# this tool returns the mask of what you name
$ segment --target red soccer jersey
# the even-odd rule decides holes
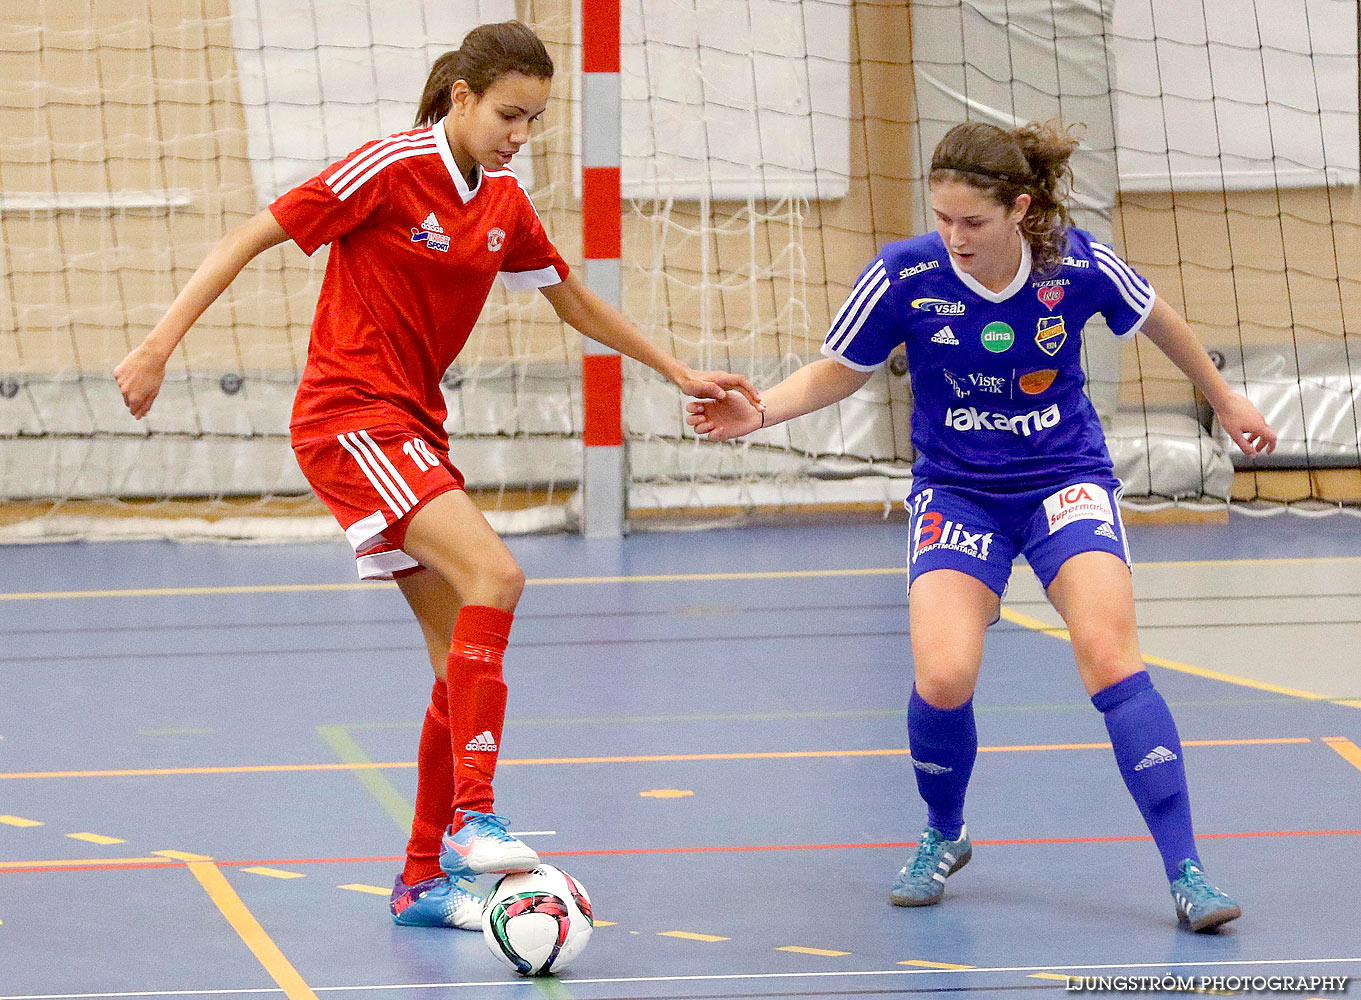
[[[444,442],[447,410],[439,382],[468,339],[498,273],[511,290],[533,289],[562,282],[569,270],[548,237],[528,197],[510,168],[482,172],[471,190],[455,163],[442,122],[372,142],[276,200],[269,208],[281,227],[309,255],[328,242],[332,246],[311,332],[307,364],[295,400],[291,425],[296,439],[341,433],[406,415]]]

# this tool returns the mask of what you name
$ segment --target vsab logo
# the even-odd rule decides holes
[[[911,308],[933,312],[938,315],[962,315],[965,311],[965,306],[963,302],[930,297],[915,298],[911,303]]]

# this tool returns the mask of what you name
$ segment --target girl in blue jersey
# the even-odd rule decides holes
[[[996,620],[1014,557],[1024,554],[1070,631],[1078,670],[1094,705],[1104,716],[1120,771],[1162,855],[1180,922],[1202,932],[1240,916],[1240,905],[1205,878],[1194,841],[1180,740],[1168,707],[1145,671],[1137,640],[1128,552],[1119,511],[1120,493],[1099,421],[1083,389],[1079,336],[1086,322],[1099,312],[1117,337],[1142,332],[1203,392],[1229,436],[1247,454],[1273,450],[1276,436],[1250,401],[1231,390],[1182,318],[1114,251],[1073,226],[1063,204],[1076,140],[1057,121],[1009,130],[971,121],[952,128],[934,151],[929,178],[936,232],[886,246],[865,271],[831,326],[819,360],[798,370],[764,395],[764,414],[739,394],[689,403],[688,423],[714,440],[731,439],[834,403],[860,389],[900,343],[906,347],[914,396],[912,440],[917,453],[910,506],[910,632],[916,675],[908,712],[910,753],[929,818],[914,855],[894,880],[889,899],[899,906],[939,903],[946,878],[969,861],[972,851],[963,816],[965,792],[978,748],[972,705],[986,627]]]

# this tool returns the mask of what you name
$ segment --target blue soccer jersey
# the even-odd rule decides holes
[[[868,267],[833,322],[821,353],[856,370],[871,371],[884,363],[898,344],[906,344],[913,393],[912,440],[918,455],[913,473],[935,482],[1001,490],[1020,489],[1111,466],[1102,428],[1083,388],[1085,377],[1080,361],[1081,330],[1093,315],[1100,312],[1117,337],[1134,333],[1148,317],[1156,298],[1152,287],[1108,246],[1095,242],[1087,231],[1072,229],[1060,269],[1046,276],[1032,270],[1029,247],[1023,240],[1023,259],[1016,277],[1007,288],[995,293],[955,267],[939,235],[934,233],[887,245]]]

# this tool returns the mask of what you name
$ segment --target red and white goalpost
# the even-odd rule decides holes
[[[620,0],[583,0],[581,10],[582,66],[582,220],[585,284],[616,309],[621,307],[621,255],[622,235],[620,59]],[[584,344],[582,364],[583,431],[582,530],[587,537],[617,537],[624,533],[627,516],[627,454],[623,437],[623,401],[622,358],[617,352],[588,339]]]

